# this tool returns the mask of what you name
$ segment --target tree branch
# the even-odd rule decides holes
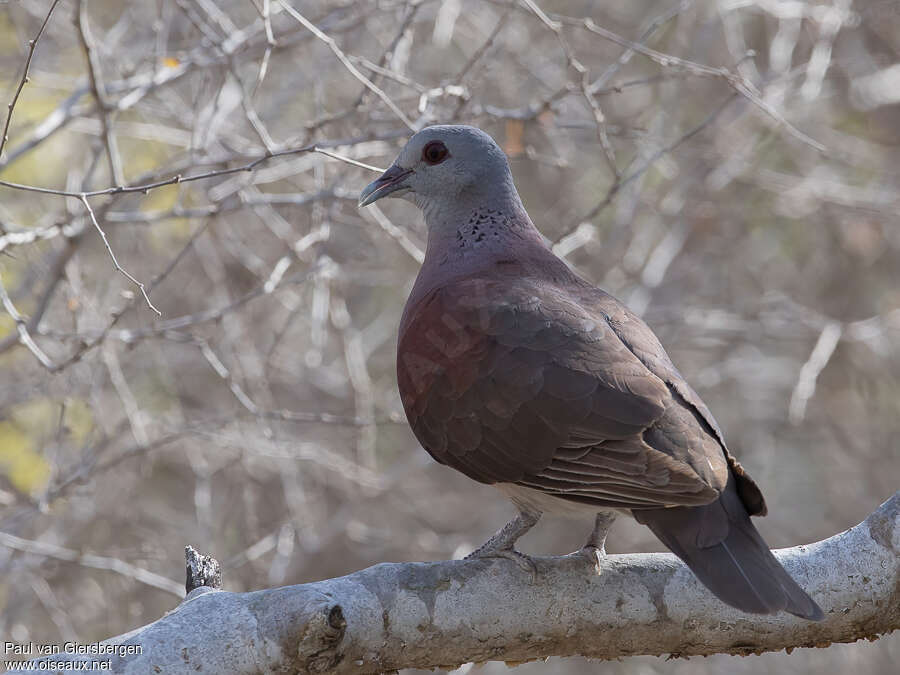
[[[55,661],[110,661],[113,672],[193,673],[202,666],[205,672],[254,673],[286,670],[293,672],[376,673],[409,667],[430,668],[493,660],[516,662],[576,654],[604,660],[639,654],[689,656],[719,653],[746,654],[875,638],[900,627],[900,491],[857,526],[818,543],[777,551],[777,557],[823,608],[827,618],[818,624],[786,615],[748,616],[721,603],[671,554],[608,555],[597,568],[584,554],[536,558],[538,573],[534,582],[516,564],[504,559],[380,564],[341,578],[240,594],[197,587],[177,609],[154,623],[103,643],[117,646],[123,655],[80,656],[54,655]],[[125,654],[127,645],[141,646],[141,654]]]
[[[12,99],[7,107],[7,115],[2,134],[0,137],[0,155],[1,157],[5,145],[8,140],[8,134],[14,110],[24,85],[29,82],[29,71],[36,47],[54,11],[60,0],[54,0],[49,9],[34,39],[29,41],[28,49],[28,53],[26,58],[22,76],[19,82]]]

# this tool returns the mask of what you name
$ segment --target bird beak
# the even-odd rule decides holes
[[[395,164],[388,169],[377,179],[364,188],[360,194],[358,206],[361,207],[366,206],[394,192],[408,187],[404,182],[405,178],[412,173],[412,169],[405,169]]]

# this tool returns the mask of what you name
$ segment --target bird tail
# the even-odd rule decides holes
[[[776,559],[752,523],[745,507],[737,493],[733,478],[717,501],[702,506],[636,510],[632,513],[638,521],[648,526],[661,541],[688,565],[701,582],[726,604],[749,613],[773,614],[783,610],[800,617],[816,621],[824,619],[823,611],[798,585]]]

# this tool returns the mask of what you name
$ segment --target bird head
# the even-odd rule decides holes
[[[443,201],[467,200],[503,185],[513,186],[506,155],[489,135],[474,127],[459,125],[437,125],[423,129],[411,137],[391,166],[383,175],[368,185],[359,196],[359,207],[366,206],[386,196],[401,197],[416,204],[427,212],[430,206],[440,206]]]

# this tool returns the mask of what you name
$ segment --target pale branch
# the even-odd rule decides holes
[[[242,172],[252,171],[259,165],[273,158],[305,153],[318,153],[337,160],[375,172],[383,170],[327,149],[341,143],[327,142],[268,152],[239,167],[232,167],[185,176],[180,174],[146,184],[126,186],[120,184],[100,190],[76,192],[18,184],[0,180],[0,186],[34,192],[79,198],[90,221],[101,238],[116,270],[138,287],[147,306],[159,317],[163,315],[153,304],[147,290],[147,285],[137,279],[120,264],[88,198],[101,195],[115,195],[138,192],[148,193],[151,189]],[[32,317],[29,322],[19,321],[17,313],[11,313],[18,326],[18,336],[15,340],[8,337],[0,342],[0,353],[17,343],[21,343],[30,349],[46,368],[56,370],[61,369],[44,355],[33,341],[29,332],[37,328],[42,312]],[[30,243],[37,239],[52,238],[65,230],[62,226],[55,226],[37,234],[23,236],[19,233],[4,233],[0,238],[0,252],[12,243]],[[318,199],[320,195],[303,195],[304,200]],[[9,310],[11,305],[4,303],[4,309]],[[244,204],[251,204],[253,200],[244,200]],[[82,230],[75,230],[74,238]],[[339,195],[340,191],[334,191],[335,195]],[[296,198],[292,203],[297,204]]]
[[[558,34],[563,25],[576,27],[640,54],[662,67],[683,70],[696,76],[718,78],[726,82],[731,88],[769,116],[779,126],[784,128],[788,133],[807,145],[822,153],[827,152],[827,148],[792,125],[772,104],[762,98],[754,85],[741,75],[724,67],[713,67],[652,49],[640,43],[625,38],[597,24],[589,17],[581,19],[557,14],[549,15],[544,13],[533,0],[522,0],[522,5],[550,29]]]
[[[318,28],[301,14],[296,9],[286,2],[279,0],[279,3],[287,13],[311,32],[320,40],[326,44],[348,71],[368,89],[374,93],[408,128],[414,131],[417,127],[393,101],[378,87],[355,67],[350,59],[340,48],[335,40]]]
[[[89,568],[110,571],[151,587],[180,596],[181,585],[176,582],[163,576],[114,557],[96,555],[82,552],[60,546],[49,542],[24,539],[6,532],[0,532],[0,545],[15,550],[34,555],[78,564]]]
[[[275,47],[268,43],[264,22],[255,22],[233,33],[223,42],[215,56],[210,56],[206,45],[201,44],[192,49],[177,65],[140,73],[106,83],[106,93],[120,95],[112,104],[117,114],[131,109],[149,95],[175,83],[196,72],[216,68],[228,63],[239,53],[250,58],[260,49],[285,50],[295,47],[302,41],[315,38],[300,23],[294,28],[284,29]],[[81,103],[81,98],[92,91],[87,83],[80,85],[33,129],[29,137],[0,157],[0,170],[43,143],[65,128],[76,118],[89,118],[97,114],[99,106]],[[330,123],[348,116],[357,109],[356,105],[351,108],[305,124],[303,128],[310,133]],[[329,27],[331,35],[345,32],[355,26],[359,18],[365,18],[365,13],[342,25],[335,25],[326,18],[316,21],[323,28]],[[18,91],[26,84],[24,77]],[[36,43],[30,45],[32,51]]]
[[[0,278],[0,303],[16,324],[17,332],[19,336],[18,341],[29,349],[32,353],[44,367],[49,368],[54,367],[54,363],[40,348],[36,343],[30,333],[27,326],[27,322],[21,315],[13,303]]]
[[[586,213],[568,224],[557,237],[554,244],[558,244],[564,238],[574,233],[581,224],[591,220],[611,203],[617,194],[626,186],[639,178],[651,168],[659,159],[668,154],[712,124],[718,117],[737,97],[738,93],[732,93],[715,108],[697,125],[693,127],[673,141],[657,150],[638,167],[625,176],[618,179],[609,187],[604,198],[600,201]]]
[[[811,622],[785,614],[766,617],[746,614],[722,604],[671,554],[609,555],[597,566],[584,553],[536,558],[535,578],[507,559],[380,564],[341,578],[245,593],[233,593],[202,587],[193,591],[177,608],[158,621],[103,643],[118,646],[121,656],[54,655],[55,661],[109,661],[113,672],[224,672],[377,673],[409,667],[430,668],[493,660],[516,662],[579,654],[590,658],[610,659],[639,654],[679,656],[758,653],[874,638],[900,628],[900,491],[857,526],[818,543],[776,551],[777,557],[826,612],[825,621]],[[141,654],[125,654],[129,645],[141,646]]]
[[[80,43],[84,52],[91,90],[98,109],[111,178],[116,185],[123,185],[125,182],[121,159],[115,134],[113,130],[113,122],[111,114],[113,107],[109,103],[99,61],[97,55],[97,49],[89,27],[86,0],[78,0],[76,6],[76,14],[75,25]]]

